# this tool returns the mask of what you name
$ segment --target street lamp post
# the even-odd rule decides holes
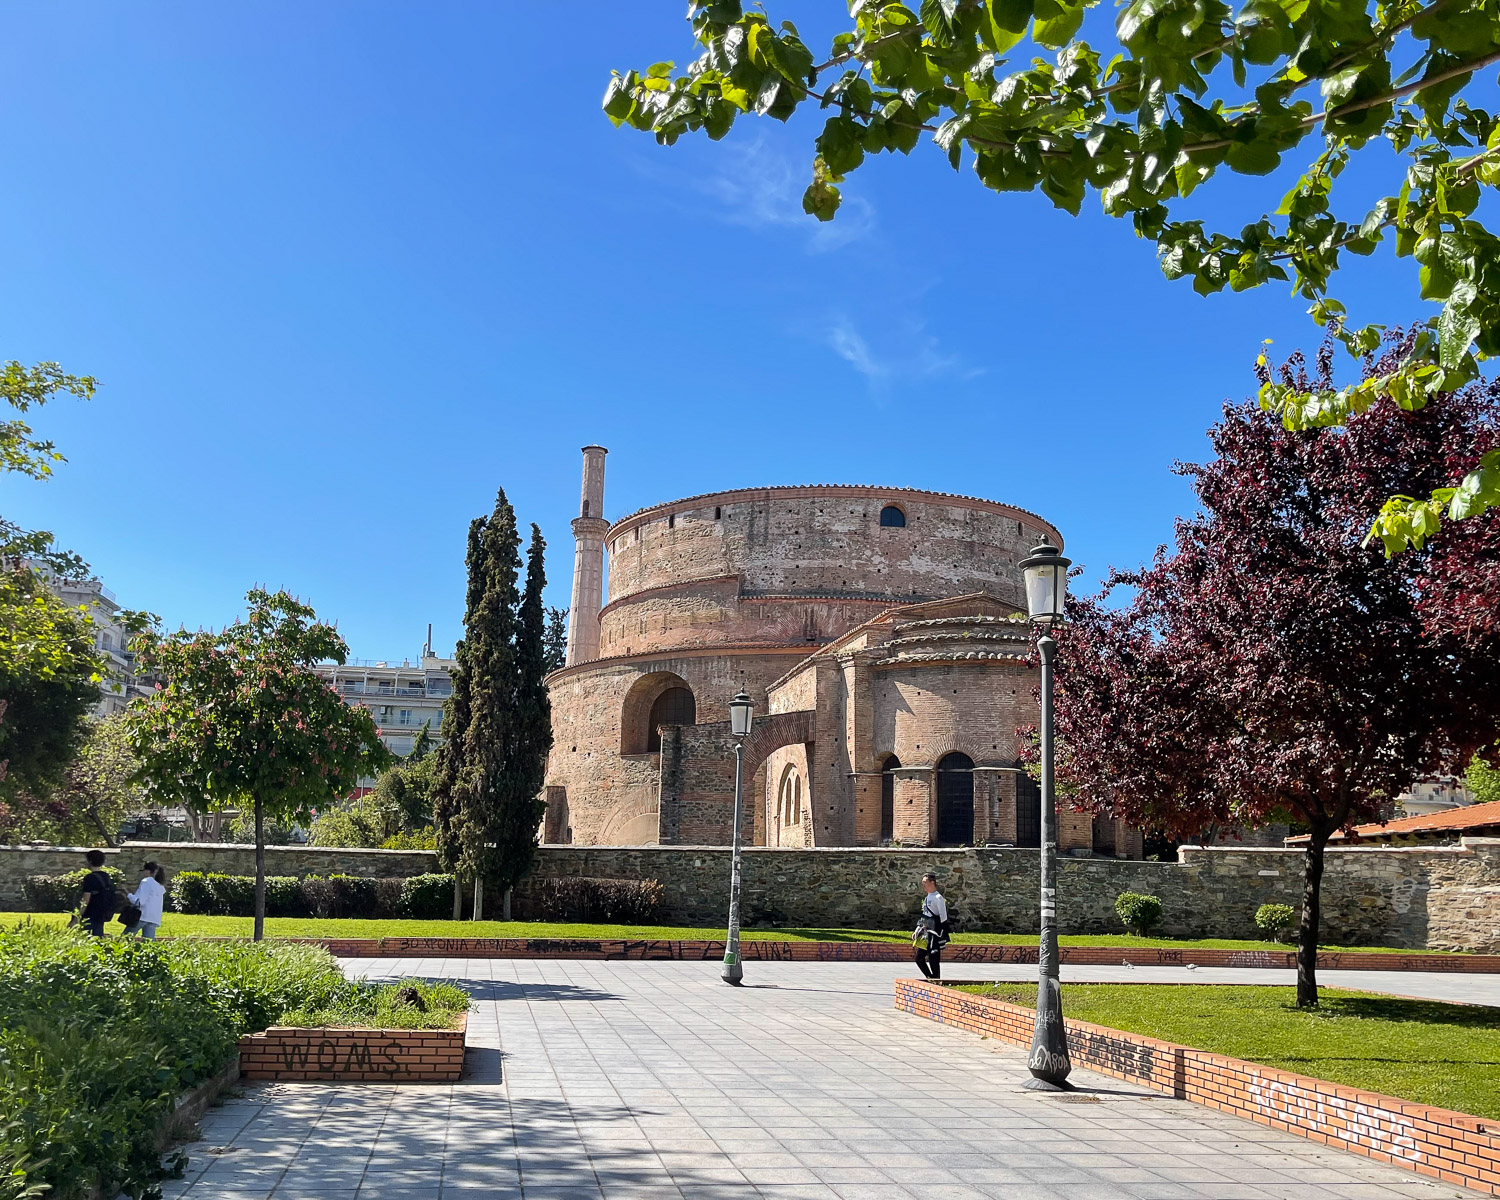
[[[734,739],[735,773],[732,842],[732,863],[730,887],[730,901],[725,954],[721,976],[726,983],[739,987],[743,975],[740,953],[741,830],[743,805],[742,772],[744,742],[750,731],[753,714],[753,702],[743,688],[729,704],[731,733]]]
[[[1056,917],[1056,854],[1057,832],[1053,770],[1053,665],[1057,645],[1049,633],[1053,625],[1062,620],[1069,561],[1044,537],[1022,563],[1029,616],[1042,630],[1037,642],[1041,665],[1040,919],[1039,973],[1034,1034],[1027,1065],[1032,1077],[1022,1086],[1031,1090],[1057,1091],[1070,1089],[1067,1079],[1071,1069],[1063,1023],[1060,995],[1058,939]]]

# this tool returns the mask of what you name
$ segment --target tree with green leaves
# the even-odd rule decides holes
[[[387,768],[378,778],[374,788],[335,807],[321,811],[311,827],[311,840],[314,845],[381,847],[395,839],[413,838],[425,840],[432,835],[432,790],[435,777],[436,755],[428,753],[420,757],[409,756]]]
[[[0,516],[0,822],[19,828],[35,821],[43,798],[62,785],[64,772],[88,737],[88,717],[98,701],[105,663],[96,648],[87,610],[62,603],[47,587],[41,570],[66,579],[85,578],[88,568],[77,555],[55,549],[51,533],[27,530]],[[98,384],[93,378],[68,375],[55,363],[45,362],[29,368],[13,360],[0,365],[0,398],[20,415],[42,407],[61,393],[89,400]],[[18,417],[0,422],[0,473],[17,473],[37,481],[50,477],[54,464],[65,461],[51,441],[38,438],[28,422]]]
[[[256,868],[254,938],[263,938],[265,906],[265,818],[307,821],[315,808],[331,805],[354,789],[360,777],[378,774],[390,761],[368,709],[347,705],[312,668],[319,662],[345,663],[348,648],[334,627],[317,620],[314,610],[285,592],[271,593],[257,587],[247,594],[248,616],[219,631],[179,632],[165,636],[148,629],[132,643],[143,668],[165,681],[156,691],[126,709],[130,736],[151,801],[166,807],[197,809],[250,808],[254,814]]]
[[[405,759],[408,763],[415,763],[427,757],[433,749],[434,743],[431,734],[431,720],[425,720],[413,740],[413,744]]]
[[[1468,766],[1465,779],[1466,786],[1474,798],[1474,803],[1487,803],[1500,802],[1500,769],[1490,765],[1477,755]]]
[[[545,665],[548,673],[560,669],[566,664],[567,630],[567,620],[569,609],[550,605],[546,610],[546,624],[543,642]]]
[[[120,826],[127,816],[144,808],[143,793],[134,777],[139,765],[130,746],[123,713],[85,721],[83,740],[64,766],[59,781],[36,792],[24,791],[12,796],[0,821],[0,838],[9,841],[45,841],[60,845],[117,844]],[[97,700],[97,684],[92,695]]]
[[[475,920],[483,918],[483,888],[488,884],[508,893],[532,863],[543,805],[539,799],[552,735],[544,683],[543,539],[534,525],[524,596],[518,590],[520,540],[513,510],[501,489],[491,516],[471,522],[466,560],[468,583],[463,637],[456,648],[453,693],[445,705],[443,724],[445,739],[437,754],[433,801],[438,850],[444,865],[476,883]]]
[[[820,63],[793,26],[734,0],[690,0],[688,18],[700,53],[683,72],[669,62],[613,76],[603,102],[611,121],[651,132],[665,145],[694,130],[721,140],[741,113],[787,120],[811,106],[823,114],[803,208],[820,220],[832,220],[840,204],[839,184],[872,154],[913,151],[925,132],[955,170],[967,158],[981,184],[996,191],[1036,191],[1075,216],[1092,189],[1109,216],[1130,220],[1135,236],[1152,240],[1167,278],[1188,278],[1201,295],[1289,280],[1315,320],[1361,361],[1378,349],[1382,326],[1351,316],[1331,288],[1347,254],[1370,255],[1389,238],[1398,257],[1414,259],[1423,299],[1441,305],[1388,370],[1306,388],[1268,377],[1258,401],[1293,430],[1340,425],[1379,402],[1414,411],[1476,378],[1482,361],[1500,352],[1500,239],[1479,219],[1483,192],[1500,185],[1500,121],[1481,73],[1500,62],[1500,9],[1488,0],[1249,0],[1236,9],[1220,0],[1130,0],[1122,5],[1108,46],[1078,39],[1091,0],[850,0],[850,20]],[[1425,543],[1444,520],[1472,517],[1500,503],[1500,451],[1489,451],[1421,493],[1392,495],[1373,510],[1367,538],[1380,538],[1389,554]],[[1175,214],[1180,202],[1220,171],[1265,176],[1297,152],[1308,155],[1307,169],[1273,214],[1249,212],[1240,230],[1216,231]],[[1338,210],[1336,182],[1359,153],[1387,178],[1386,194],[1365,211]],[[1007,58],[1048,51],[1013,70]]]

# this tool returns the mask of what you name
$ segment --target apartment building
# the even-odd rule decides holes
[[[95,646],[103,655],[107,664],[106,676],[101,683],[100,699],[94,714],[101,718],[123,711],[130,701],[150,689],[150,681],[137,676],[133,657],[128,648],[130,633],[119,621],[120,606],[114,593],[97,579],[72,580],[59,578],[55,573],[32,564],[49,589],[66,605],[87,609],[94,631]]]
[[[383,743],[393,752],[400,755],[408,754],[424,723],[429,725],[430,736],[440,742],[443,703],[451,693],[450,671],[455,661],[424,652],[415,665],[408,661],[354,659],[344,665],[321,664],[314,669],[349,703],[367,708],[373,716]]]

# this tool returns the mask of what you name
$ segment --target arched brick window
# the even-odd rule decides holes
[[[1041,794],[1039,784],[1022,770],[1016,776],[1016,814],[1017,824],[1015,845],[1019,847],[1040,847],[1040,822]]]
[[[652,704],[648,718],[647,743],[648,752],[659,752],[661,748],[660,727],[664,725],[692,725],[696,723],[696,708],[693,693],[686,687],[672,687],[661,693]]]
[[[660,726],[664,724],[696,724],[696,707],[693,694],[686,680],[672,672],[652,672],[638,678],[631,686],[624,700],[620,716],[620,753],[626,755],[658,753],[661,747]]]
[[[887,505],[880,511],[879,524],[883,527],[906,527],[906,514],[901,508],[895,505]]]
[[[882,765],[881,790],[881,811],[880,840],[883,842],[892,840],[894,836],[894,788],[895,778],[894,771],[901,766],[899,758],[892,753]]]
[[[802,812],[802,787],[799,773],[794,765],[788,764],[783,771],[778,791],[777,810],[778,823],[783,827],[801,824]]]
[[[956,845],[972,843],[974,835],[973,760],[964,754],[956,752],[944,756],[937,765],[937,845]]]

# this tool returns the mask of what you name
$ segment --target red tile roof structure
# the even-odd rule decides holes
[[[1386,840],[1408,836],[1422,838],[1437,834],[1468,834],[1472,836],[1500,835],[1500,801],[1459,807],[1430,814],[1359,826],[1351,833],[1337,832],[1329,841]],[[1300,845],[1308,843],[1309,835],[1304,834],[1286,838],[1287,845]]]

